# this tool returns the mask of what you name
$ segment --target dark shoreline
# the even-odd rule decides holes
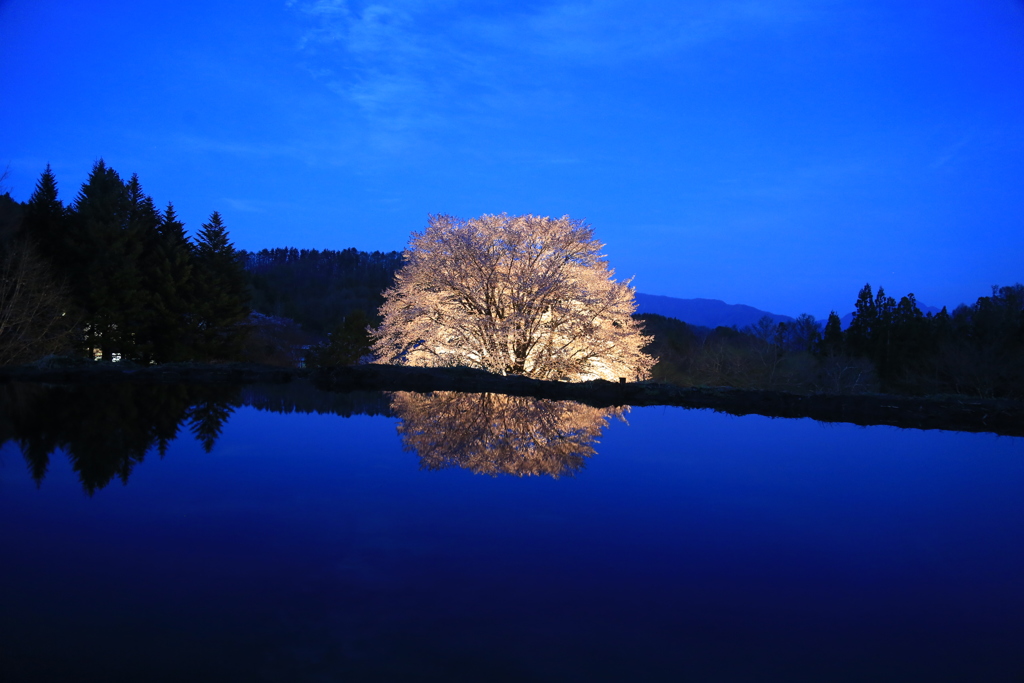
[[[756,414],[771,417],[810,418],[824,422],[845,422],[864,426],[883,425],[910,428],[993,433],[1010,436],[1024,436],[1024,401],[953,396],[922,397],[878,394],[848,395],[803,395],[777,391],[736,389],[728,387],[687,387],[650,383],[617,384],[601,380],[579,383],[542,381],[516,376],[505,377],[467,368],[423,368],[380,365],[367,365],[307,370],[245,364],[168,364],[142,368],[125,365],[87,362],[56,366],[0,367],[0,382],[36,382],[66,384],[116,382],[222,384],[285,383],[297,378],[309,378],[319,389],[335,392],[362,391],[456,391],[474,393],[485,392],[559,400],[571,400],[599,407],[662,405],[706,409],[737,415]]]

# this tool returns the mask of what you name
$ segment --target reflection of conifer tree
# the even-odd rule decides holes
[[[138,394],[136,386],[115,384],[103,387],[102,399],[92,401],[80,418],[80,424],[68,434],[68,457],[89,494],[104,487],[115,477],[126,483],[134,467],[143,460],[153,443],[143,401]]]
[[[36,482],[36,486],[43,486],[43,480],[50,468],[50,454],[56,450],[56,444],[45,443],[38,439],[24,439],[17,442],[22,449],[22,453],[29,468],[29,472],[32,476],[32,480]]]
[[[332,414],[347,417],[354,415],[382,415],[391,416],[390,395],[380,391],[357,391],[345,392],[325,391],[318,389],[308,380],[297,379],[283,385],[279,384],[247,385],[242,391],[241,400],[244,405],[251,406],[259,410],[285,414],[298,413]]]
[[[12,439],[19,445],[31,475],[35,482],[40,485],[48,470],[51,453],[61,448],[61,439],[50,418],[53,413],[56,401],[46,400],[61,389],[30,384],[5,384],[0,391],[0,412],[5,418],[2,433],[0,433],[0,445]]]
[[[238,389],[229,387],[148,386],[125,383],[98,386],[54,387],[7,385],[0,390],[0,412],[5,418],[0,424],[0,444],[12,439],[19,444],[33,478],[40,484],[47,471],[51,454],[60,449],[65,451],[85,490],[90,494],[104,487],[116,477],[126,483],[134,468],[155,447],[163,453],[186,419],[207,451],[211,449],[237,399]]]
[[[623,409],[602,409],[571,402],[492,394],[465,394],[454,392],[436,392],[431,395],[397,391],[392,398],[392,410],[402,421],[398,428],[406,449],[418,451],[424,469],[442,469],[456,466],[487,474],[570,476],[584,467],[586,458],[595,454],[594,444],[611,416],[622,417]]]
[[[226,402],[209,399],[198,402],[188,411],[188,415],[190,431],[201,444],[207,453],[211,452],[216,441],[220,437],[224,424],[235,409]]]
[[[195,392],[184,385],[138,386],[138,399],[145,407],[145,415],[143,419],[147,427],[150,442],[154,444],[162,458],[169,445],[178,435],[180,427],[186,416],[191,403],[196,399],[192,396]]]

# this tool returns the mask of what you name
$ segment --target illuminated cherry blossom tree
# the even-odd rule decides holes
[[[646,379],[655,361],[641,350],[650,340],[631,316],[635,310],[634,291],[627,282],[616,282],[590,226],[579,220],[500,214],[465,220],[445,215],[431,216],[425,232],[413,233],[394,286],[385,292],[381,326],[374,331],[374,351],[382,363],[422,366],[468,366],[504,374],[518,374],[536,378],[578,381],[601,378],[613,381]]]

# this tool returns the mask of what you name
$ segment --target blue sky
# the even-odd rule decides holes
[[[46,163],[53,165],[65,201],[73,198],[95,160],[101,157],[126,177],[135,172],[159,205],[172,200],[191,231],[218,209],[238,247],[400,249],[432,212],[468,217],[501,211],[585,218],[593,225],[614,269],[644,293],[716,298],[786,314],[848,312],[864,282],[938,306],[972,301],[995,285],[1024,282],[1024,3],[1019,0],[728,0],[680,2],[633,0],[474,2],[455,0],[209,0],[199,2],[0,0],[0,166],[9,165],[7,187],[16,199],[26,200]]]

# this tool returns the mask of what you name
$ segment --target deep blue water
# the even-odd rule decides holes
[[[635,409],[605,428],[594,453],[574,476],[488,476],[457,468],[423,470],[417,453],[403,450],[395,417],[271,413],[244,406],[235,408],[209,454],[185,428],[162,456],[152,451],[132,469],[126,485],[116,478],[89,496],[67,456],[55,452],[38,486],[14,441],[0,449],[0,586],[0,680],[9,681],[681,681],[1024,681],[1024,440],[980,434],[856,427],[658,407]]]

